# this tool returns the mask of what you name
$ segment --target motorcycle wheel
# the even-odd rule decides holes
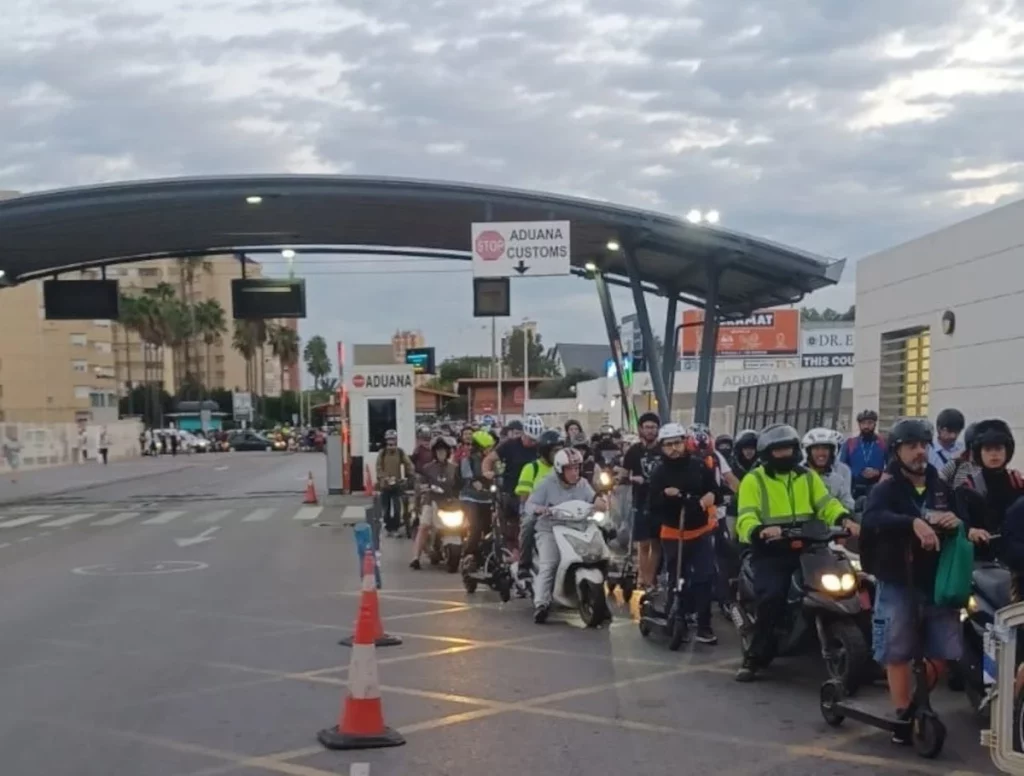
[[[582,581],[579,587],[578,593],[578,609],[580,616],[586,627],[595,629],[611,617],[604,588],[592,584],[588,581]]]
[[[927,759],[933,759],[939,755],[943,748],[947,732],[945,726],[935,713],[930,711],[919,712],[913,721],[912,736],[912,742],[917,755]]]
[[[461,551],[459,547],[450,544],[445,550],[445,565],[448,573],[456,573],[459,569],[461,557]],[[469,592],[473,592],[471,589]]]
[[[824,720],[830,727],[839,727],[846,717],[835,707],[837,703],[842,701],[845,695],[842,684],[835,680],[828,680],[820,687],[820,710]]]
[[[861,629],[853,622],[840,620],[830,623],[826,629],[826,636],[829,643],[825,646],[830,655],[825,661],[829,677],[842,683],[847,696],[853,696],[861,686],[871,665],[871,656]]]
[[[499,597],[503,603],[507,603],[511,600],[512,582],[510,575],[506,572],[499,574],[496,586]]]
[[[478,581],[475,579],[471,578],[467,576],[463,576],[463,584],[465,589],[468,594],[473,594],[477,591]]]

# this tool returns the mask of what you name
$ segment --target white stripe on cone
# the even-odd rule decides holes
[[[349,680],[348,685],[350,697],[357,700],[380,699],[379,679],[375,654],[375,648],[373,644],[353,644],[349,670]]]
[[[372,570],[368,573],[363,575],[361,589],[363,593],[372,592],[376,592],[375,574]]]

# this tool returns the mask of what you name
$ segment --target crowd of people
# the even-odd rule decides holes
[[[714,437],[707,426],[664,423],[654,412],[639,416],[636,436],[605,425],[590,437],[576,420],[551,430],[535,415],[496,430],[479,426],[419,428],[416,449],[408,455],[397,447],[397,434],[391,431],[377,465],[380,482],[396,483],[404,466],[430,483],[440,483],[466,506],[468,517],[466,564],[478,563],[477,548],[491,524],[489,511],[494,503],[519,529],[520,573],[529,573],[536,552],[541,570],[534,586],[534,621],[547,619],[555,558],[544,515],[560,502],[582,498],[604,506],[606,488],[591,487],[597,471],[614,473],[614,482],[632,488],[631,533],[637,555],[638,583],[647,592],[673,581],[677,548],[683,547],[683,566],[690,589],[690,614],[696,642],[717,644],[711,617],[714,601],[729,607],[729,581],[737,575],[741,556],[746,555],[754,572],[757,616],[736,680],[753,681],[763,669],[798,557],[777,542],[785,526],[814,519],[841,528],[859,540],[862,568],[878,580],[873,609],[873,654],[887,673],[891,698],[898,714],[911,707],[911,658],[921,637],[933,682],[960,653],[959,606],[937,605],[932,596],[943,537],[960,534],[973,545],[977,559],[999,559],[1016,574],[1024,567],[1024,480],[1008,467],[1015,450],[1014,436],[1005,421],[985,418],[968,426],[961,411],[949,408],[940,413],[934,426],[924,418],[901,418],[884,436],[877,431],[878,415],[869,409],[857,414],[857,433],[848,437],[831,428],[815,428],[802,435],[786,423]],[[426,537],[422,526],[411,565],[418,569]],[[398,509],[394,494],[384,487],[385,511]],[[911,625],[923,612],[921,633]],[[734,531],[729,531],[726,516],[735,517]]]

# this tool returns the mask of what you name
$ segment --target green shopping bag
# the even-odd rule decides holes
[[[934,586],[933,600],[935,605],[940,607],[959,608],[965,605],[971,593],[974,552],[973,544],[968,540],[962,523],[954,534],[944,537],[941,544]]]

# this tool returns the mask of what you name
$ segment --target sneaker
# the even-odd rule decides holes
[[[416,570],[421,570],[421,564],[419,558],[412,560],[409,565],[411,569]]]
[[[549,611],[549,607],[545,605],[541,605],[534,608],[534,622],[537,624],[543,624],[547,619]]]
[[[734,679],[738,682],[746,683],[753,682],[756,678],[756,668],[753,660],[745,657],[743,662]]]
[[[702,628],[698,628],[695,639],[699,643],[710,645],[716,645],[718,641],[717,637],[713,630],[709,627]]]
[[[912,744],[912,737],[911,726],[907,725],[903,729],[893,732],[891,737],[891,741],[894,745],[903,746],[907,746]],[[896,718],[902,720],[906,719],[906,711],[899,708],[896,712]]]

